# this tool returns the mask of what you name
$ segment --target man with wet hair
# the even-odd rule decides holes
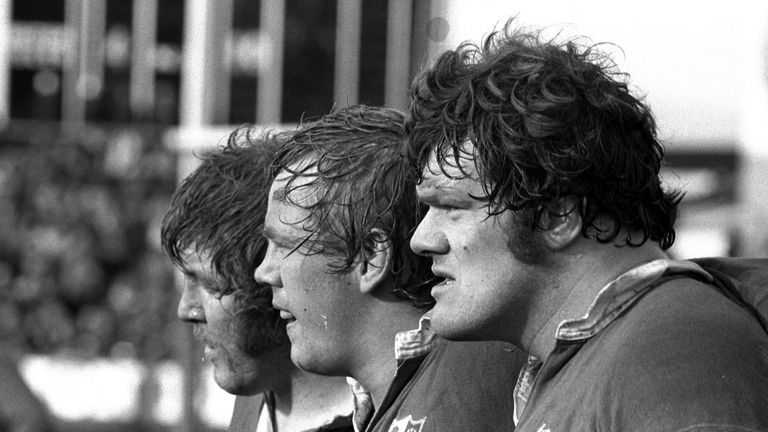
[[[488,36],[480,46],[465,44],[440,56],[414,80],[411,95],[408,153],[418,176],[418,200],[430,207],[411,239],[412,250],[432,260],[432,272],[445,280],[431,290],[437,303],[431,312],[431,326],[439,336],[457,340],[505,340],[532,354],[515,388],[517,431],[626,430],[659,431],[768,430],[768,337],[755,305],[726,286],[708,262],[672,261],[665,252],[675,240],[674,224],[681,193],[663,188],[659,178],[663,152],[650,109],[630,92],[625,77],[596,46],[583,46],[576,40],[559,42],[508,22],[504,29]]]
[[[506,343],[456,343],[434,338],[423,315],[433,303],[430,292],[434,282],[429,261],[410,252],[409,239],[422,214],[414,192],[415,184],[403,157],[404,115],[394,110],[367,106],[352,106],[327,114],[315,122],[304,124],[281,146],[272,171],[276,177],[270,189],[264,232],[269,244],[264,259],[254,274],[256,281],[272,286],[273,304],[287,324],[293,362],[311,372],[349,377],[355,394],[354,423],[357,431],[509,431],[513,405],[511,393],[503,394],[504,388],[510,388],[525,358]]]
[[[194,334],[205,344],[204,359],[212,362],[215,382],[227,392],[237,395],[230,431],[332,431],[351,430],[352,399],[344,379],[326,377],[308,373],[294,366],[290,359],[290,344],[277,312],[271,307],[272,296],[269,288],[254,281],[251,275],[265,254],[266,243],[261,236],[270,182],[269,167],[282,135],[257,135],[252,128],[244,127],[232,132],[226,144],[203,157],[201,165],[178,186],[163,221],[161,233],[163,250],[185,275],[185,282],[178,308],[179,318],[194,325]]]

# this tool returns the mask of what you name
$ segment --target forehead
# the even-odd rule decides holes
[[[450,190],[458,188],[464,190],[469,187],[474,189],[475,195],[483,193],[474,159],[474,146],[466,141],[461,147],[457,155],[452,148],[445,149],[438,157],[437,149],[432,148],[426,164],[422,170],[422,181],[415,187],[420,195],[436,190]]]
[[[195,245],[191,245],[180,254],[184,264],[183,271],[190,273],[213,273],[212,262],[208,251],[204,250],[197,251]]]
[[[265,220],[265,227],[268,231],[273,230],[287,226],[292,226],[306,220],[310,212],[302,207],[310,205],[316,200],[316,196],[310,187],[304,187],[310,181],[308,177],[304,176],[294,177],[283,170],[276,177],[270,186],[268,205]]]
[[[314,177],[317,171],[314,167],[301,172],[299,166],[291,166],[291,169],[301,173],[302,174],[295,175],[284,170],[280,171],[272,183],[270,188],[269,197],[270,202],[275,201],[279,203],[288,203],[293,202],[303,206],[311,203],[312,199],[315,195],[308,185]]]

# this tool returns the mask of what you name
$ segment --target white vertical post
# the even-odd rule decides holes
[[[337,7],[337,24],[336,29],[334,99],[336,105],[342,107],[358,103],[359,95],[360,50],[361,40],[362,0],[338,0]]]
[[[86,122],[86,114],[87,102],[99,96],[103,90],[104,54],[104,48],[106,17],[106,0],[66,0],[65,5],[65,34],[68,39],[64,56],[63,69],[62,110],[62,121],[68,130],[76,131]]]
[[[430,0],[430,16],[427,24],[429,35],[427,42],[427,54],[429,59],[434,58],[447,49],[455,48],[449,44],[447,36],[450,31],[449,21],[448,16],[452,6],[453,0]]]
[[[130,68],[130,107],[133,118],[146,119],[153,113],[155,105],[155,63],[156,37],[158,18],[158,5],[157,0],[133,0],[131,59]]]
[[[84,0],[85,7],[82,12],[83,21],[81,26],[80,37],[82,45],[80,63],[81,76],[78,89],[86,102],[96,99],[102,93],[104,84],[105,44],[106,16],[106,0]]]
[[[10,119],[10,89],[11,67],[11,57],[10,42],[12,19],[12,0],[0,0],[0,130],[6,127]]]
[[[184,33],[181,80],[180,125],[190,127],[211,124],[227,117],[226,111],[229,101],[229,61],[226,40],[231,37],[232,15],[232,0],[187,0],[185,4]]]
[[[65,39],[62,63],[62,122],[69,130],[76,130],[85,122],[85,101],[78,89],[78,85],[81,81],[80,76],[82,72],[80,59],[82,55],[81,27],[83,27],[83,11],[88,5],[88,0],[66,0],[64,15],[64,35]]]
[[[413,23],[411,27],[412,34],[411,65],[410,73],[414,75],[418,74],[421,68],[442,52],[452,47],[448,37],[451,32],[450,24],[451,20],[450,13],[456,9],[458,2],[451,0],[420,0],[413,3]]]
[[[410,82],[411,47],[412,31],[413,0],[389,0],[387,19],[387,37],[385,73],[385,95],[384,102],[385,106],[402,110],[406,109],[408,105],[408,90]]]
[[[766,58],[768,43],[768,4],[758,2],[745,9],[743,23],[740,29],[739,46],[744,63],[737,69],[742,73],[741,86],[742,100],[740,140],[740,152],[742,159],[738,183],[738,197],[741,207],[742,221],[737,225],[740,229],[742,242],[741,253],[750,256],[768,256],[768,233],[765,222],[768,217],[768,153],[768,88],[768,62]]]
[[[207,45],[206,24],[208,9],[205,2],[194,0],[187,0],[185,4],[184,17],[184,32],[182,53],[180,107],[179,119],[182,127],[197,126],[206,123],[205,84],[205,62]]]
[[[282,108],[282,94],[285,22],[286,9],[285,0],[262,0],[260,18],[262,47],[266,47],[264,54],[266,54],[260,64],[257,88],[257,98],[256,121],[259,125],[280,123]]]

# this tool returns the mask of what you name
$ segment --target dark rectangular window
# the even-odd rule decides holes
[[[316,118],[330,111],[333,105],[335,53],[336,11],[337,1],[295,0],[288,0],[286,4],[286,23],[282,107],[281,121],[289,123],[297,122],[304,118]]]

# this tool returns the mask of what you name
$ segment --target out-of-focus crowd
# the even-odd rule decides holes
[[[175,156],[160,143],[161,130],[126,128],[84,128],[76,133],[64,134],[57,127],[38,124],[12,125],[0,135],[0,343],[5,353],[69,354],[83,357],[96,356],[131,357],[152,360],[170,357],[172,346],[168,342],[175,318],[173,279],[172,270],[157,246],[157,227],[176,183]]]

